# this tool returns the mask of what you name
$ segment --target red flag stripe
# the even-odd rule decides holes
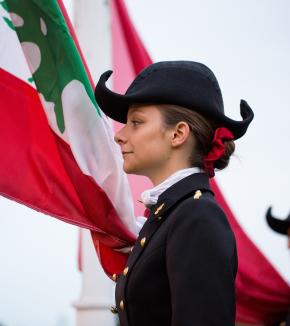
[[[36,210],[58,218],[66,222],[80,226],[98,232],[107,244],[117,248],[135,240],[135,238],[122,224],[111,202],[105,193],[95,182],[91,177],[84,175],[78,166],[68,145],[51,130],[49,126],[37,92],[27,84],[4,70],[0,68],[0,83],[2,91],[0,95],[0,101],[5,110],[0,110],[0,117],[2,124],[0,131],[0,138],[5,140],[1,145],[2,157],[0,161],[0,189],[5,189],[1,195],[19,202]],[[119,235],[124,235],[120,240]]]

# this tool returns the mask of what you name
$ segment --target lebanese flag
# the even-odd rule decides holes
[[[236,281],[237,309],[236,322],[252,325],[269,325],[285,318],[290,306],[290,289],[288,284],[281,276],[267,258],[254,243],[240,225],[239,221],[243,219],[242,212],[238,212],[238,216],[234,214],[231,207],[234,203],[229,201],[223,194],[215,178],[211,183],[216,198],[225,211],[235,235],[237,243],[239,264],[238,273]],[[151,59],[139,37],[128,14],[125,4],[123,0],[111,1],[112,31],[113,69],[116,73],[111,76],[115,79],[113,85],[115,91],[123,93],[136,75],[143,68],[152,63]],[[136,201],[139,192],[147,188],[147,180],[141,177],[133,176],[130,180],[133,195]],[[115,129],[119,129],[119,124],[115,124]],[[135,184],[138,184],[139,189],[135,189]]]
[[[92,84],[73,31],[61,1],[50,1],[8,0],[0,4],[0,37],[1,41],[0,70],[0,148],[1,152],[0,169],[0,194],[36,210],[75,225],[91,230],[99,257],[106,248],[114,251],[133,244],[137,233],[132,201],[127,178],[122,169],[123,160],[118,145],[114,143],[111,124],[95,102]],[[121,269],[126,256],[119,251],[115,251],[117,259],[102,266],[110,277],[113,271]]]

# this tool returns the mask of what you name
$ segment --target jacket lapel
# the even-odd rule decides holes
[[[132,252],[127,262],[128,272],[128,277],[130,271],[144,251],[150,240],[165,219],[169,216],[170,210],[176,206],[180,202],[191,195],[195,196],[199,190],[200,194],[204,192],[210,192],[213,194],[212,190],[210,189],[208,176],[204,173],[197,173],[180,180],[165,191],[160,195],[157,203],[150,208],[150,214],[146,222],[140,232]]]

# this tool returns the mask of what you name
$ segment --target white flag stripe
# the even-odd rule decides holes
[[[29,83],[28,79],[31,77],[31,73],[29,69],[21,46],[15,31],[11,29],[5,21],[4,18],[11,20],[10,15],[0,6],[0,53],[0,67],[5,70],[9,72],[30,85],[35,88],[34,83]]]

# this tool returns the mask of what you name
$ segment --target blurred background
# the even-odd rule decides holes
[[[144,1],[126,0],[128,12],[141,38],[153,61],[174,60],[190,60],[203,62],[213,70],[219,81],[223,95],[226,114],[234,119],[240,119],[239,110],[239,102],[241,98],[246,99],[255,112],[255,118],[246,136],[237,142],[237,149],[229,168],[222,172],[217,173],[216,179],[238,220],[248,235],[286,281],[290,284],[290,259],[286,244],[286,238],[272,232],[265,223],[265,213],[269,205],[273,205],[273,214],[284,219],[290,212],[289,188],[290,174],[289,126],[290,116],[290,41],[289,1],[283,0],[244,1],[184,0],[148,0]],[[79,232],[78,228],[42,214],[38,213],[0,196],[0,326],[74,326],[76,321],[74,304],[80,299],[82,288],[81,274],[78,270],[78,246]],[[77,14],[73,0],[63,1],[73,23]],[[86,6],[89,2],[82,0],[81,5]],[[99,75],[93,75],[94,82],[98,80]],[[101,1],[107,7],[109,1]],[[112,304],[114,303],[112,289]]]

